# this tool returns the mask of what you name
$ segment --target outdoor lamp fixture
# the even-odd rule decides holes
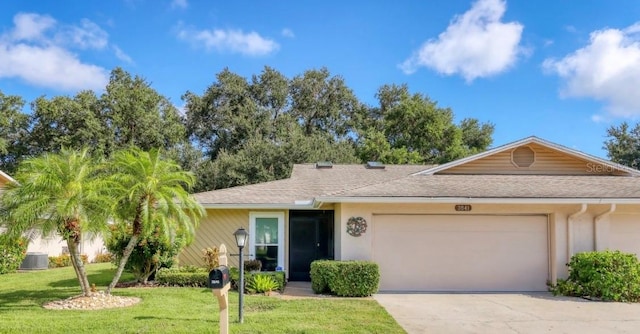
[[[240,228],[233,233],[236,240],[236,243],[239,249],[239,283],[238,287],[239,297],[239,323],[243,323],[243,306],[244,284],[244,272],[243,249],[246,244],[249,234],[244,228]]]

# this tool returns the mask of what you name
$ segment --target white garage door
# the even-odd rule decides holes
[[[548,261],[547,216],[498,216],[476,215],[373,215],[373,259],[379,264],[381,274],[380,291],[545,291],[548,277]]]
[[[609,248],[613,250],[619,250],[628,253],[633,253],[640,257],[640,215],[623,214],[619,215],[614,215],[610,216]]]

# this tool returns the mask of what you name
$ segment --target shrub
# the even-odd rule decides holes
[[[202,250],[203,255],[202,257],[206,264],[209,271],[219,266],[219,250],[218,248],[214,246],[213,248],[207,248]]]
[[[97,253],[93,261],[93,263],[103,263],[112,262],[113,258],[112,254],[107,252],[105,253],[104,253],[101,251]]]
[[[52,256],[48,257],[49,261],[49,263],[48,267],[50,268],[54,268],[67,267],[72,265],[71,258],[69,254],[63,254],[59,256]],[[88,256],[85,254],[81,254],[81,258],[84,264],[88,264]]]
[[[332,276],[335,271],[331,269],[333,269],[333,265],[336,261],[324,260],[319,260],[311,262],[310,269],[311,282],[312,290],[317,294],[326,293],[330,293],[330,292],[327,280]]]
[[[0,234],[0,274],[4,274],[14,272],[18,269],[25,257],[28,244],[27,240],[23,238],[12,238],[4,234]]]
[[[273,291],[278,289],[278,284],[275,280],[273,276],[269,275],[265,275],[255,274],[252,278],[248,280],[246,287],[246,291],[250,293],[269,293]]]
[[[244,262],[244,264],[245,272],[249,272],[260,271],[262,267],[262,262],[259,260],[256,259],[252,260],[248,260]]]
[[[156,226],[143,234],[137,244],[134,248],[126,264],[125,268],[133,273],[138,282],[146,283],[148,280],[153,279],[157,270],[161,268],[170,268],[174,265],[175,259],[181,250],[186,244],[184,236],[180,231],[173,238],[167,235],[160,226]],[[112,261],[117,266],[129,241],[132,233],[131,227],[123,224],[110,225],[111,235],[106,241],[106,246],[109,252],[113,254]]]
[[[324,293],[328,292],[345,297],[360,297],[369,296],[378,291],[379,281],[379,268],[377,264],[369,261],[340,261],[320,260],[312,262],[311,269],[312,288],[315,293]]]
[[[163,268],[159,269],[156,275],[156,281],[160,284],[170,286],[197,287],[207,287],[208,275],[208,271],[203,268],[192,266],[184,266],[186,267],[172,268]]]
[[[569,270],[569,277],[565,280],[559,279],[556,285],[551,285],[549,289],[555,295],[561,295],[597,298],[607,301],[632,302],[640,301],[640,264],[637,257],[633,254],[628,254],[617,251],[597,251],[580,253],[573,256],[568,264]]]
[[[245,271],[244,280],[245,285],[244,290],[248,292],[247,283],[252,280],[254,276],[269,276],[273,278],[277,285],[277,291],[283,292],[286,285],[286,276],[284,271],[275,271],[251,273]],[[239,280],[239,269],[233,266],[230,270],[230,277],[231,289],[238,290]]]

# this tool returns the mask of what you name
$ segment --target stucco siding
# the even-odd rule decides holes
[[[610,216],[609,225],[609,241],[607,248],[635,254],[640,257],[640,214],[615,214]]]
[[[441,174],[535,174],[558,175],[616,175],[623,174],[620,171],[607,166],[572,157],[560,152],[535,144],[526,145],[535,152],[535,161],[530,167],[518,167],[512,161],[512,150],[502,152],[442,171]]]

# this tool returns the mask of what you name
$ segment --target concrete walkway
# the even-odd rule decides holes
[[[398,322],[409,334],[416,333],[577,333],[581,334],[596,333],[640,333],[640,304],[611,303],[590,301],[578,298],[555,297],[548,293],[515,293],[511,294],[378,294],[373,296]]]
[[[319,295],[314,294],[311,288],[311,282],[306,282],[292,281],[285,284],[285,289],[283,293],[284,296],[297,297],[316,297]]]

